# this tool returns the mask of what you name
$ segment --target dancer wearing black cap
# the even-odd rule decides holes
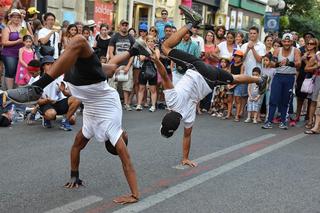
[[[196,115],[196,106],[198,102],[211,92],[215,85],[222,84],[251,83],[257,83],[260,88],[260,92],[264,91],[268,79],[267,75],[261,78],[242,75],[232,75],[225,71],[218,69],[206,64],[200,59],[180,50],[172,49],[174,47],[180,42],[183,37],[193,26],[197,26],[201,21],[202,17],[191,9],[184,6],[179,6],[186,18],[187,24],[178,31],[172,36],[167,39],[162,45],[162,49],[165,55],[166,55],[179,66],[187,70],[181,80],[174,87],[168,76],[164,66],[157,58],[152,55],[152,57],[163,80],[164,93],[167,105],[171,111],[165,115],[162,121],[160,131],[162,136],[167,137],[167,138],[172,136],[179,126],[180,122],[182,121],[184,125],[183,148],[183,153],[182,164],[195,167],[196,163],[189,160],[189,156],[191,141],[191,136],[192,128]]]
[[[116,71],[119,64],[133,56],[141,54],[149,56],[150,52],[137,41],[130,50],[114,57],[109,62],[109,64],[101,64],[98,57],[94,53],[89,44],[83,36],[77,34],[70,42],[70,43],[58,60],[52,65],[51,69],[47,72],[37,81],[30,86],[17,88],[6,92],[9,98],[16,102],[23,103],[33,102],[39,99],[44,88],[61,75],[67,73],[66,80],[68,83],[69,89],[72,95],[82,101],[84,105],[83,120],[83,127],[77,134],[73,145],[71,149],[71,179],[64,187],[71,188],[82,186],[82,181],[79,177],[80,152],[88,143],[91,138],[95,137],[98,141],[110,143],[116,148],[111,153],[118,154],[121,160],[124,173],[132,194],[122,196],[114,199],[114,202],[122,204],[138,202],[139,194],[135,171],[130,159],[129,153],[126,146],[127,137],[125,133],[122,129],[122,109],[120,99],[117,91],[109,86],[106,80],[107,76],[112,77]]]

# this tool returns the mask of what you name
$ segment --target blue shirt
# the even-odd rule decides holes
[[[200,58],[201,52],[200,48],[196,42],[195,42],[190,39],[190,40],[186,42],[183,40],[174,48],[177,49],[178,49],[188,53],[198,58]],[[174,66],[174,71],[176,71],[176,69]]]
[[[158,33],[158,37],[160,40],[164,38],[165,37],[165,33],[164,29],[166,25],[170,25],[173,26],[173,22],[169,20],[170,21],[164,22],[163,20],[159,20],[155,22],[155,26],[157,29]]]

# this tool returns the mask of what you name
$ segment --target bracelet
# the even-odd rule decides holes
[[[71,171],[71,178],[75,177],[76,178],[78,179],[79,177],[79,171]]]

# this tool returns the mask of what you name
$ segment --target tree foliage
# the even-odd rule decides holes
[[[320,3],[316,0],[285,0],[286,4],[286,8],[281,12],[281,16],[282,15],[288,16],[289,20],[289,25],[286,27],[289,29],[297,32],[301,34],[301,35],[306,32],[311,31],[312,31],[318,36],[316,37],[320,37]]]

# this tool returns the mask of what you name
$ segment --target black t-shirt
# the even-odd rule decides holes
[[[91,54],[93,55],[88,58],[79,58],[76,62],[71,71],[65,74],[64,81],[70,82],[72,84],[76,86],[80,86],[93,84],[98,83],[107,79],[102,69],[102,66],[98,57],[96,54]]]
[[[108,45],[109,47],[110,38],[106,39],[102,39],[99,34],[98,36],[97,34],[96,39],[97,45],[95,51],[100,59],[101,56],[105,56],[107,55]]]
[[[111,38],[109,44],[109,46],[113,46],[114,48],[114,55],[117,55],[124,52],[129,50],[134,43],[135,41],[135,39],[129,34],[125,36],[123,36],[119,33],[115,33]],[[125,61],[118,65],[126,65],[128,64],[128,60],[127,60]]]
[[[234,75],[239,75],[241,72],[241,68],[243,64],[242,64],[238,66],[237,66],[234,64],[232,64],[231,67],[231,73]]]

